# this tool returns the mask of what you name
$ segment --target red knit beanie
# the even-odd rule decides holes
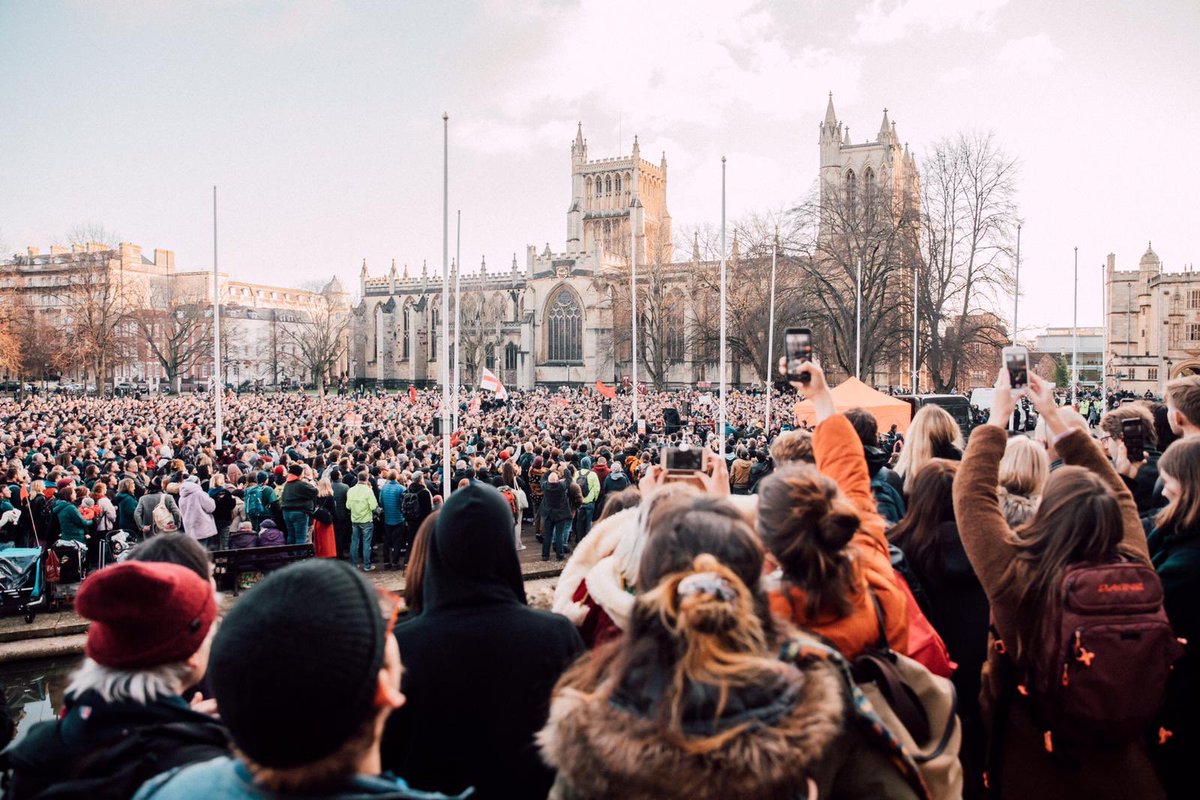
[[[87,633],[86,655],[101,665],[116,669],[133,670],[184,661],[200,648],[216,616],[216,599],[212,586],[187,567],[166,563],[127,561],[99,570],[84,581],[75,599],[75,611],[92,622]]]

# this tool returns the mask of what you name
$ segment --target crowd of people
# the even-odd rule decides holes
[[[837,410],[819,366],[805,365],[816,427],[795,424],[779,398],[775,426],[764,430],[762,395],[731,394],[723,460],[716,455],[715,406],[699,391],[640,395],[649,430],[638,432],[624,404],[590,392],[516,392],[505,404],[460,398],[449,483],[443,481],[436,392],[396,397],[231,397],[224,446],[216,449],[211,412],[201,398],[100,399],[45,397],[0,411],[6,466],[0,537],[24,544],[76,539],[87,553],[75,610],[91,621],[85,658],[71,679],[60,719],[38,725],[1,755],[9,797],[288,797],[663,798],[1190,797],[1188,757],[1200,744],[1200,495],[1200,377],[1171,381],[1163,404],[1119,403],[1091,423],[1038,378],[1016,391],[1001,372],[987,420],[969,435],[940,407],[923,406],[904,433],[881,430],[867,410]],[[271,572],[218,620],[211,552],[244,544],[313,544],[317,557]],[[546,610],[529,607],[517,555],[529,536],[564,566]],[[379,591],[362,573],[379,567],[406,569],[403,598]],[[101,567],[113,530],[137,540],[129,559]],[[665,469],[662,452],[701,450],[700,469]],[[1014,410],[1026,401],[1038,415],[1033,432],[1014,430]]]

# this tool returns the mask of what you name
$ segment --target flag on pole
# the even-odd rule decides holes
[[[508,396],[507,391],[497,376],[486,368],[483,368],[480,386],[481,389],[495,392],[497,399],[506,400]]]
[[[602,381],[598,380],[595,385],[595,390],[604,397],[610,400],[614,399],[616,395],[616,391],[615,387],[607,387]]]
[[[415,405],[418,399],[417,392],[414,386],[410,385],[409,390],[409,395],[410,403]]]

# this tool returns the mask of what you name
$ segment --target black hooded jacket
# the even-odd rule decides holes
[[[412,787],[454,794],[473,786],[476,798],[545,798],[555,774],[541,762],[532,737],[546,722],[551,689],[561,674],[584,647],[575,627],[564,617],[527,608],[518,558],[513,545],[511,508],[496,489],[475,480],[446,500],[430,540],[424,580],[422,614],[395,629],[404,668],[403,689],[408,701],[387,723],[382,748],[383,768],[404,776]]]

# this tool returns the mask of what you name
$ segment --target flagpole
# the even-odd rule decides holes
[[[443,133],[443,261],[441,308],[441,317],[443,328],[441,340],[439,344],[439,354],[442,388],[442,402],[440,412],[442,423],[442,467],[443,477],[442,488],[443,496],[447,496],[451,488],[450,419],[448,331],[449,305],[449,261],[448,238],[448,114],[444,112],[443,117],[444,128]]]
[[[1071,371],[1071,377],[1072,383],[1070,396],[1073,407],[1077,400],[1077,391],[1076,387],[1078,382],[1077,362],[1078,348],[1078,320],[1077,316],[1078,306],[1078,247],[1074,247],[1074,301],[1073,324],[1073,341]]]
[[[631,414],[635,432],[638,420],[638,337],[637,310],[637,283],[636,268],[637,264],[636,251],[636,211],[638,204],[636,195],[631,202],[630,211],[630,247],[631,269],[631,332],[632,346],[631,350],[632,402]]]
[[[460,373],[461,359],[461,277],[462,266],[461,257],[461,208],[457,212],[455,269],[454,292],[454,339],[455,345],[453,363],[453,387],[452,392],[453,404],[452,411],[453,427],[456,431],[458,427],[461,377]]]
[[[862,260],[860,256],[858,261],[856,277],[856,326],[855,345],[856,349],[855,370],[855,375],[857,379],[861,380],[861,316],[862,294],[861,290],[862,274]]]
[[[772,249],[769,306],[768,342],[767,365],[766,396],[764,422],[765,433],[769,438],[771,427],[771,394],[773,367],[773,339],[775,315],[776,269],[778,238],[778,226],[776,226]]]
[[[223,411],[222,407],[223,389],[220,349],[220,303],[218,269],[217,201],[217,188],[214,184],[213,189],[213,313],[214,325],[214,379],[213,383],[215,414],[214,434],[215,438],[215,450],[219,456],[223,443]]]
[[[718,455],[724,461],[725,453],[725,438],[727,409],[726,400],[727,381],[726,370],[726,157],[722,155],[721,210],[721,249],[720,272],[720,325],[719,344],[720,348],[719,365],[720,374],[718,436],[719,447]]]

